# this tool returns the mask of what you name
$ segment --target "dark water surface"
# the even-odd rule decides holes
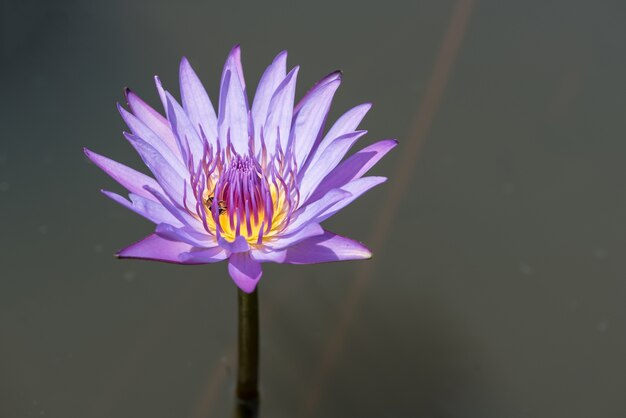
[[[121,189],[82,156],[83,145],[139,168],[141,162],[120,134],[124,127],[115,106],[127,84],[155,106],[158,100],[150,77],[156,73],[175,92],[179,58],[186,54],[216,100],[221,67],[232,44],[241,43],[249,91],[277,51],[289,49],[289,65],[301,65],[298,95],[328,72],[341,67],[345,80],[334,102],[332,118],[362,101],[376,104],[362,125],[369,131],[360,146],[385,138],[399,138],[400,144],[373,172],[391,179],[327,222],[327,228],[363,241],[376,251],[372,261],[313,266],[266,265],[260,289],[262,346],[262,417],[534,417],[626,417],[626,31],[624,2],[463,0],[406,2],[268,2],[6,1],[0,4],[0,417],[117,418],[232,417],[236,334],[236,292],[224,265],[186,267],[114,259],[112,253],[152,231],[150,224],[100,195],[99,188]]]

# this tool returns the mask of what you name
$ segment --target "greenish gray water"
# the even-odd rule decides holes
[[[251,88],[277,51],[289,49],[289,65],[301,65],[298,95],[334,68],[344,70],[344,81],[334,102],[332,118],[360,102],[373,101],[374,107],[362,125],[370,131],[360,146],[385,138],[398,138],[401,144],[372,171],[391,179],[327,222],[328,229],[359,239],[377,250],[371,262],[308,266],[266,265],[261,288],[261,417],[626,417],[626,256],[626,190],[624,186],[626,146],[626,9],[625,2],[457,0],[389,3],[320,1],[297,5],[292,2],[108,1],[5,2],[0,2],[0,318],[0,417],[118,418],[215,417],[232,416],[236,353],[236,292],[224,265],[185,267],[114,259],[112,253],[150,232],[152,225],[100,195],[99,188],[121,190],[82,155],[83,146],[139,168],[142,164],[120,134],[124,127],[114,105],[128,85],[153,105],[159,102],[150,77],[156,73],[175,92],[179,57],[187,55],[215,99],[223,61],[232,44],[242,43],[245,75]]]

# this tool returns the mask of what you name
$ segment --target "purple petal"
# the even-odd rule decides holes
[[[185,181],[177,171],[173,169],[169,162],[150,145],[140,138],[130,134],[126,134],[125,136],[137,150],[147,167],[152,171],[161,187],[155,189],[160,190],[162,188],[172,201],[182,205],[184,195]]]
[[[185,159],[185,164],[189,163],[189,151],[193,157],[194,162],[197,164],[199,160],[204,154],[204,144],[198,132],[180,104],[176,101],[170,93],[166,91],[167,109],[167,115],[177,139],[181,152]]]
[[[341,80],[342,76],[342,73],[339,69],[330,73],[314,84],[297,104],[294,109],[294,113],[297,113],[307,101],[309,96],[322,86],[330,82],[337,80]]]
[[[282,151],[286,150],[287,146],[292,118],[295,92],[296,82],[299,67],[295,67],[286,77],[277,89],[273,96],[269,105],[267,120],[264,125],[264,139],[271,156],[274,152],[275,148],[279,138]]]
[[[129,191],[145,198],[155,200],[153,196],[143,188],[147,185],[157,190],[162,190],[159,184],[152,178],[131,168],[84,148],[85,155],[95,164],[115,180]]]
[[[392,149],[399,143],[395,140],[382,140],[367,147],[359,151],[341,163],[321,181],[308,201],[315,201],[332,189],[339,188],[353,180],[360,177],[364,174]]]
[[[236,253],[247,252],[250,248],[249,244],[246,239],[242,236],[237,236],[233,242],[228,241],[221,236],[218,240],[219,245],[228,251],[232,253]]]
[[[161,223],[156,226],[155,233],[161,237],[173,241],[179,241],[187,243],[195,247],[213,247],[218,245],[214,240],[214,238],[207,234],[203,234],[187,226],[178,227],[165,223]]]
[[[188,171],[183,164],[179,156],[179,152],[174,153],[166,143],[160,138],[147,126],[132,114],[126,111],[122,106],[118,104],[118,110],[133,134],[149,144],[170,163],[171,166],[182,176],[186,175]]]
[[[246,155],[248,152],[248,111],[247,100],[245,92],[245,87],[241,70],[240,51],[237,45],[231,52],[226,62],[222,76],[219,105],[218,118],[218,133],[220,143],[223,149],[226,149],[229,137],[236,152],[241,155]]]
[[[284,79],[286,75],[286,70],[287,52],[282,50],[275,58],[265,71],[260,80],[253,100],[251,112],[254,125],[255,150],[261,150],[260,139],[260,130],[267,120],[268,108],[273,95],[280,84]]]
[[[158,76],[154,76],[155,85],[157,89],[162,105],[165,111],[167,112],[167,102],[166,93]]]
[[[153,234],[132,245],[121,250],[116,254],[120,258],[129,258],[151,260],[182,264],[199,264],[194,262],[188,262],[182,261],[179,257],[181,253],[189,252],[193,247],[185,243],[174,241],[170,241],[160,237],[155,234]]]
[[[258,249],[251,249],[250,254],[253,259],[261,263],[266,262],[283,263],[285,260],[287,252],[286,250],[274,250],[267,248],[262,248]]]
[[[140,120],[161,139],[175,154],[179,154],[178,144],[167,119],[147,104],[133,92],[129,89],[126,89],[125,93],[127,102],[133,114]]]
[[[322,198],[301,208],[294,214],[293,219],[284,231],[285,236],[291,234],[297,231],[308,223],[319,223],[317,218],[333,205],[343,199],[350,196],[350,193],[339,189],[334,189]]]
[[[184,56],[180,64],[179,72],[181,96],[183,107],[193,125],[197,130],[199,125],[207,136],[210,144],[215,145],[217,140],[217,119],[214,108],[207,93],[200,80],[187,59]]]
[[[355,107],[343,114],[334,124],[322,140],[315,151],[315,155],[321,155],[328,146],[337,138],[355,131],[358,126],[367,113],[371,108],[371,103],[366,103]],[[303,167],[301,171],[306,169],[310,164],[312,159],[310,157],[306,167]]]
[[[183,253],[180,255],[180,259],[185,262],[196,264],[202,264],[213,263],[225,260],[229,255],[229,253],[221,247],[217,246],[212,248],[194,248],[192,251]]]
[[[294,233],[287,235],[281,236],[274,242],[268,243],[267,247],[273,250],[280,250],[291,246],[308,238],[319,235],[323,234],[324,232],[323,228],[319,224],[315,223],[310,223]]]
[[[367,131],[356,131],[339,137],[332,141],[321,154],[315,153],[308,168],[303,174],[302,180],[299,187],[300,195],[303,202],[306,202],[309,197],[314,191],[322,180],[330,171],[336,167],[355,142],[361,137],[367,133]]]
[[[236,44],[232,49],[228,56],[226,65],[229,66],[229,70],[234,70],[234,74],[236,74],[244,91],[246,87],[241,60],[241,50],[240,45]]]
[[[230,256],[229,261],[228,270],[232,278],[240,289],[247,293],[252,293],[256,287],[256,286],[262,275],[262,271],[260,263],[252,259],[248,253],[237,253]]]
[[[175,226],[182,226],[183,224],[177,219],[162,205],[153,200],[142,197],[132,193],[129,195],[130,201],[119,195],[110,191],[102,190],[102,193],[116,202],[142,216],[156,224],[163,223],[169,223]]]
[[[333,215],[351,203],[363,194],[372,188],[386,181],[386,177],[376,177],[373,176],[356,179],[343,186],[341,189],[350,193],[350,195],[340,200],[333,205],[329,207],[317,217],[318,222],[321,222]]]
[[[323,235],[313,237],[299,243],[287,249],[287,253],[284,262],[292,264],[310,264],[328,262],[349,260],[368,259],[372,256],[371,252],[362,244],[348,238],[326,231]]]
[[[325,84],[322,84],[313,88],[302,101],[300,106],[295,114],[291,130],[291,135],[290,140],[293,144],[295,152],[297,166],[302,167],[314,146],[318,143],[322,133],[324,123],[329,110],[334,95],[341,82],[340,77]]]
[[[180,204],[175,204],[161,192],[147,186],[144,188],[151,193],[154,198],[176,219],[183,225],[185,225],[202,232],[205,230],[201,220],[193,216],[186,210],[182,208]],[[188,192],[187,197],[187,207],[191,208],[195,206],[194,198]],[[177,223],[168,222],[173,225]]]

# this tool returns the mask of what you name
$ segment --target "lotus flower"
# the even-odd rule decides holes
[[[117,253],[118,257],[154,260],[182,264],[203,264],[228,260],[228,271],[239,288],[248,293],[253,291],[262,275],[261,262],[303,264],[371,258],[371,252],[361,243],[322,229],[320,223],[345,207],[369,189],[385,181],[385,177],[362,177],[366,172],[398,143],[394,140],[383,140],[360,150],[342,162],[352,145],[367,132],[356,128],[372,105],[364,103],[348,111],[324,134],[325,121],[334,95],[341,82],[341,72],[333,72],[319,81],[295,107],[294,99],[298,66],[286,73],[287,52],[280,52],[262,75],[251,108],[248,103],[240,56],[240,49],[237,45],[229,54],[222,74],[217,115],[209,96],[186,58],[180,62],[180,88],[182,105],[155,79],[166,117],[161,115],[127,88],[126,95],[129,111],[118,105],[119,112],[131,131],[123,134],[139,154],[154,178],[86,149],[87,157],[129,191],[128,199],[109,191],[102,191],[105,195],[156,224],[156,232]]]

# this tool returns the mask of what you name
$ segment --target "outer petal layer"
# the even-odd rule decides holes
[[[365,246],[358,242],[325,230],[324,235],[315,236],[286,249],[285,263],[296,264],[310,264],[339,261],[365,259],[371,258],[372,254]]]
[[[253,292],[262,275],[262,271],[260,263],[252,259],[248,252],[242,253],[232,254],[229,259],[228,271],[232,278],[240,289],[247,293]]]
[[[155,233],[132,245],[121,250],[116,254],[120,258],[129,258],[151,260],[180,264],[201,264],[203,263],[192,261],[183,261],[179,258],[181,253],[188,252],[193,248],[191,245],[180,242],[167,240],[156,235]]]
[[[341,163],[330,172],[321,182],[316,188],[310,199],[311,202],[319,199],[332,189],[341,187],[353,180],[361,177],[385,155],[399,143],[395,140],[390,139],[377,142],[357,152]]]
[[[143,197],[154,200],[154,197],[143,187],[148,186],[154,189],[162,191],[160,185],[152,178],[131,168],[84,148],[85,155],[95,164],[115,180],[129,191]]]

